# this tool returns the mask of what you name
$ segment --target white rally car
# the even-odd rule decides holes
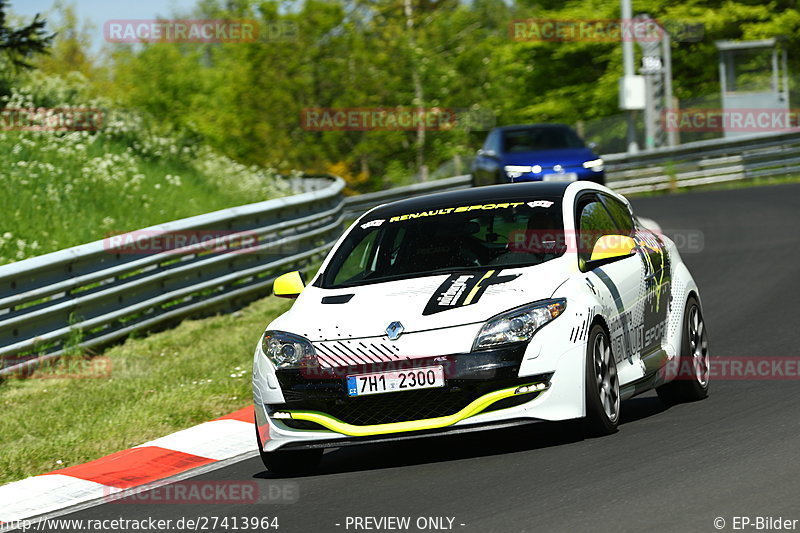
[[[697,400],[707,396],[709,372],[708,344],[697,286],[671,240],[642,226],[625,198],[601,185],[579,182],[500,185],[412,198],[377,207],[354,223],[333,248],[307,287],[297,271],[275,279],[274,295],[298,298],[291,309],[270,323],[256,348],[253,377],[257,438],[266,467],[280,473],[314,468],[326,447],[427,435],[480,430],[530,422],[585,418],[587,429],[596,435],[615,431],[620,418],[620,401],[654,387],[665,402]]]

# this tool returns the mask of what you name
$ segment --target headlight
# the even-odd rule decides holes
[[[310,341],[298,335],[277,331],[266,331],[262,338],[262,350],[269,360],[279,369],[292,368],[297,368],[311,362],[315,359],[315,351]]]
[[[531,172],[531,166],[509,165],[505,165],[504,169],[509,178],[513,178],[520,177],[522,174]]]
[[[526,173],[539,173],[542,171],[542,167],[539,165],[528,166],[520,165],[505,165],[504,169],[506,173],[509,177],[514,178],[518,177]]]
[[[506,312],[491,319],[484,324],[474,342],[473,350],[479,350],[512,343],[529,341],[536,331],[563,313],[566,306],[566,299],[554,299],[535,303]]]
[[[604,162],[602,158],[597,159],[588,161],[582,163],[583,168],[590,169],[596,172],[600,172],[604,170]]]

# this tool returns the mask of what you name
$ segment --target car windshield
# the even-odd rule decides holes
[[[420,276],[497,267],[504,268],[528,266],[542,263],[564,254],[565,248],[560,198],[536,198],[466,206],[456,205],[436,207],[427,211],[412,213],[402,213],[362,219],[350,232],[335,253],[318,283],[322,288],[338,288]]]
[[[552,127],[528,128],[507,130],[503,131],[503,142],[504,152],[512,153],[558,149],[579,148],[585,147],[583,142],[570,128]]]

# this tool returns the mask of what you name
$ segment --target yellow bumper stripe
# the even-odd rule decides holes
[[[418,420],[374,425],[360,426],[345,423],[327,414],[315,411],[280,411],[284,413],[288,413],[295,420],[305,420],[319,424],[333,431],[350,436],[368,436],[393,433],[434,429],[449,426],[479,413],[497,401],[514,396],[517,389],[527,385],[520,385],[513,387],[492,392],[478,398],[456,413],[447,416]],[[521,394],[541,393],[541,390],[532,390]]]

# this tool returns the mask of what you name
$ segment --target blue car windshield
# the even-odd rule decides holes
[[[532,128],[505,130],[503,134],[503,152],[508,153],[515,153],[559,149],[582,148],[586,147],[583,142],[570,128],[543,127],[539,128]]]
[[[392,213],[363,219],[350,232],[335,253],[317,284],[324,288],[339,288],[420,276],[490,268],[511,268],[539,264],[562,255],[565,249],[561,204],[561,198],[537,198],[469,206],[441,206],[419,213]]]

